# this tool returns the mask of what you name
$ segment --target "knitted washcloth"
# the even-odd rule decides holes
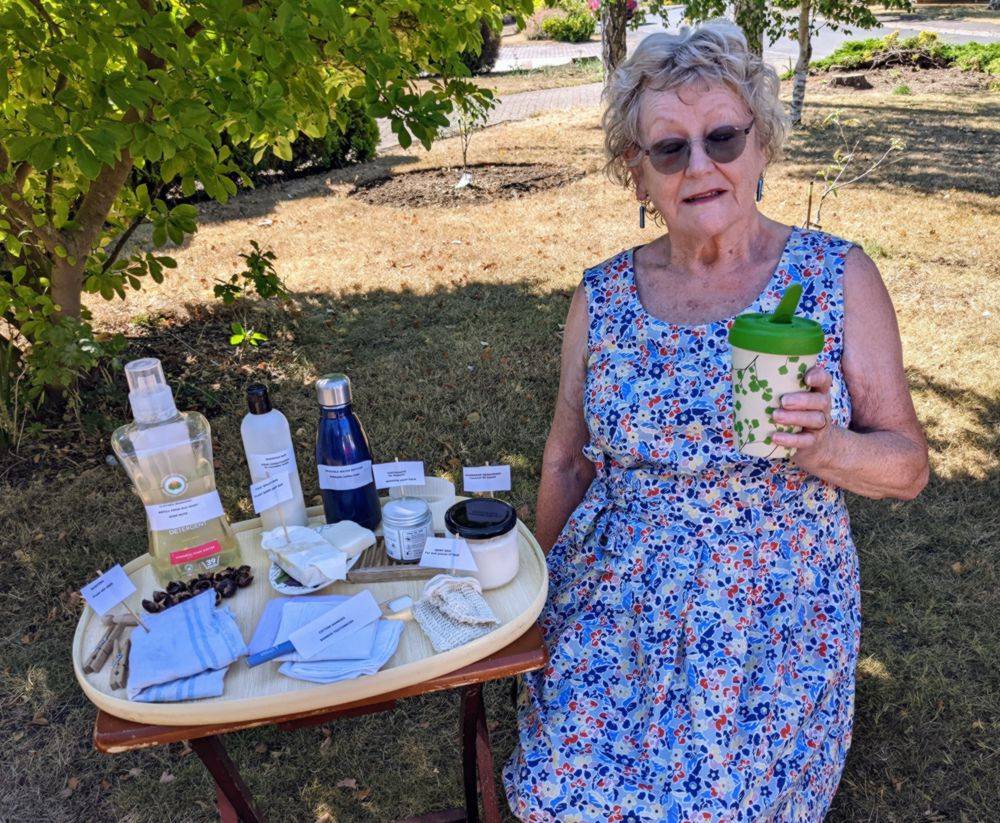
[[[481,592],[480,584],[473,578],[438,575],[426,584],[422,597],[412,608],[413,617],[430,640],[436,652],[447,651],[476,639],[490,632],[500,621],[493,613]]]

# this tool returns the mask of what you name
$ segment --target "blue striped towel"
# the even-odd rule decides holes
[[[142,702],[179,701],[217,696],[223,694],[223,681],[229,665],[248,652],[234,615],[226,608],[215,608],[215,591],[209,590],[162,612],[144,617],[149,633],[138,627],[132,630],[129,660],[128,699]]]

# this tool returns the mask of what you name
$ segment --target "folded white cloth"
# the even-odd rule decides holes
[[[300,526],[291,526],[269,530],[262,535],[261,545],[275,563],[304,586],[309,587],[346,578],[348,555],[338,549],[311,528]]]
[[[400,621],[379,620],[374,623],[376,627],[374,644],[370,656],[364,659],[293,662],[284,662],[278,670],[287,677],[318,683],[331,683],[376,673],[386,664],[396,651],[405,624]]]
[[[447,651],[476,639],[488,633],[501,622],[494,614],[483,596],[479,582],[474,578],[437,575],[425,585],[422,597],[412,608],[413,615],[437,652]]]
[[[321,650],[318,657],[310,658],[309,662],[332,660],[364,660],[371,657],[375,643],[377,620]],[[288,640],[291,633],[327,612],[336,605],[327,602],[291,601],[284,604],[273,645],[279,645]],[[305,659],[296,651],[290,654],[279,657],[279,661],[301,662]],[[346,601],[349,597],[344,596],[342,600]]]
[[[234,615],[228,609],[215,607],[215,592],[211,589],[161,612],[143,617],[149,632],[139,626],[132,630],[129,658],[128,699],[143,702],[181,701],[221,695],[227,667],[248,651]]]
[[[312,527],[314,531],[336,549],[346,554],[348,558],[354,558],[368,548],[376,543],[376,536],[374,532],[352,521],[340,521],[332,524],[325,524]]]

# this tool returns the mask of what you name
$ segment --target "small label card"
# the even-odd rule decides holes
[[[294,453],[290,450],[281,450],[276,452],[261,454],[247,454],[248,463],[253,473],[259,475],[276,475],[282,471],[289,472],[297,470]]]
[[[372,461],[361,461],[363,462],[345,466],[323,465],[318,466],[319,487],[323,490],[349,490],[363,487],[372,481]]]
[[[291,499],[293,494],[289,474],[287,471],[250,485],[250,490],[254,511],[259,514]]]
[[[220,497],[217,490],[174,502],[149,505],[145,507],[151,529],[158,531],[181,528],[198,524],[217,517],[221,517],[224,513]]]
[[[382,489],[403,486],[421,486],[425,484],[424,465],[422,461],[396,461],[394,462],[377,464],[373,465],[373,469],[376,487]]]
[[[330,643],[353,634],[381,617],[381,608],[370,591],[365,590],[326,612],[318,618],[303,626],[290,634],[289,639],[303,658],[307,660],[316,656]]]
[[[81,589],[81,593],[88,604],[97,614],[102,616],[112,608],[126,599],[135,592],[136,588],[120,564],[114,566]]]
[[[511,473],[509,465],[489,465],[477,467],[463,467],[463,485],[465,493],[476,492],[511,491]]]
[[[474,572],[478,570],[477,564],[465,540],[460,538],[448,538],[428,537],[425,543],[423,553],[419,562],[419,566],[427,568],[451,569]]]

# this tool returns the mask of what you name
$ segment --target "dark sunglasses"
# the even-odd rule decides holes
[[[684,170],[688,164],[691,152],[691,140],[670,138],[658,142],[649,148],[641,148],[630,165],[637,165],[643,155],[648,156],[651,164],[657,172],[667,175]],[[742,154],[746,146],[747,137],[753,126],[753,122],[745,128],[723,126],[713,130],[701,140],[705,152],[714,162],[724,164],[732,162]]]

